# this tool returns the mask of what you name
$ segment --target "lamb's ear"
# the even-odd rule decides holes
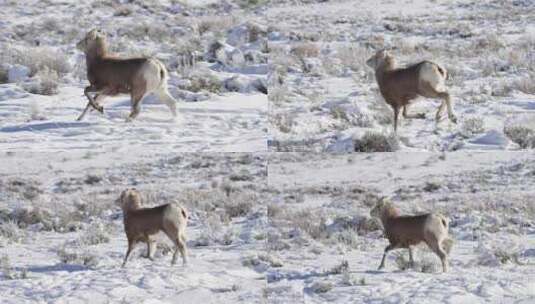
[[[126,190],[123,190],[120,195],[115,201],[115,203],[122,206],[124,198],[124,197]]]
[[[379,200],[377,204],[378,205],[380,205],[382,207],[388,204],[389,202],[390,204],[390,199],[386,196],[382,196]]]
[[[96,39],[97,35],[98,37],[98,31],[100,30],[96,29],[93,29],[87,33],[86,37],[92,39]]]
[[[107,33],[100,29],[96,29],[95,35],[95,39],[105,40],[107,35]]]

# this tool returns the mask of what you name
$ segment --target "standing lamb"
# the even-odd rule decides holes
[[[131,98],[131,112],[126,121],[134,119],[139,114],[141,103],[143,98],[151,93],[155,93],[161,101],[165,103],[169,108],[173,116],[177,117],[176,108],[176,101],[169,93],[167,87],[168,72],[163,64],[158,60],[154,58],[119,58],[108,54],[106,39],[105,35],[99,30],[93,29],[77,44],[77,48],[86,54],[87,75],[90,85],[84,89],[84,93],[89,101],[86,107],[77,120],[82,120],[89,108],[92,107],[103,114],[103,108],[99,103],[105,96],[114,96],[120,94],[130,94]],[[96,93],[93,97],[88,93]]]
[[[389,240],[390,244],[385,248],[379,269],[382,269],[385,265],[386,256],[389,251],[399,248],[407,248],[409,251],[409,256],[411,267],[414,265],[412,246],[425,242],[434,253],[441,259],[443,272],[447,272],[448,267],[447,262],[447,255],[451,249],[452,241],[448,235],[448,219],[442,215],[434,213],[412,216],[400,216],[399,211],[391,202],[383,197],[371,211],[371,216],[379,218],[381,220],[386,238]]]
[[[430,98],[439,98],[443,100],[436,114],[436,122],[440,122],[441,114],[447,105],[448,117],[455,124],[457,120],[453,112],[451,103],[451,98],[445,85],[445,81],[447,77],[447,72],[444,68],[437,64],[429,61],[425,61],[403,68],[398,68],[394,58],[385,50],[380,50],[373,56],[366,61],[367,65],[374,69],[377,82],[381,93],[386,102],[394,109],[394,132],[397,132],[398,117],[400,109],[403,108],[403,118],[425,118],[425,113],[420,113],[412,115],[407,114],[408,106],[419,96]]]
[[[152,259],[151,251],[153,242],[150,237],[162,230],[176,246],[171,263],[175,265],[178,252],[180,251],[183,261],[183,265],[187,265],[187,259],[186,236],[185,230],[187,225],[188,216],[185,208],[174,204],[166,204],[152,208],[141,208],[141,195],[135,188],[123,190],[118,201],[123,211],[124,226],[128,241],[128,249],[122,266],[125,266],[129,256],[136,243],[142,241],[147,244],[147,258]]]

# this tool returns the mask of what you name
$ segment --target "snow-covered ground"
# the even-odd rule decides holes
[[[535,13],[535,3],[531,1],[437,1],[419,0],[397,1],[347,1],[339,0],[305,5],[289,5],[267,9],[268,23],[274,26],[268,36],[270,47],[270,145],[272,151],[351,151],[356,149],[354,142],[361,139],[368,131],[389,136],[392,132],[393,111],[380,97],[373,72],[365,63],[375,49],[392,48],[391,53],[401,66],[427,59],[440,63],[450,72],[447,85],[452,96],[458,123],[453,125],[446,116],[437,126],[434,115],[441,101],[422,98],[409,108],[411,113],[425,113],[425,119],[401,119],[396,144],[385,150],[424,151],[448,151],[464,149],[489,150],[515,150],[521,148],[533,148],[535,87],[535,61],[532,51],[535,45],[535,25],[532,18]],[[519,127],[531,135],[518,135]],[[522,138],[530,137],[530,144],[523,144]]]
[[[167,152],[230,151],[235,152],[259,152],[267,150],[267,77],[266,29],[259,14],[236,5],[210,4],[215,1],[198,2],[194,5],[180,4],[175,1],[154,1],[149,4],[139,0],[129,4],[124,1],[28,1],[3,1],[0,15],[0,150],[18,151],[27,150],[65,151],[70,150],[113,151],[145,149]],[[153,56],[163,61],[170,72],[169,87],[171,93],[178,101],[179,118],[173,119],[166,106],[149,96],[143,103],[141,113],[133,123],[126,123],[125,119],[130,111],[130,97],[125,95],[104,100],[104,114],[90,112],[84,121],[75,121],[87,103],[83,91],[88,82],[85,73],[85,56],[74,47],[91,28],[101,28],[108,36],[108,43],[112,52],[128,56]]]
[[[286,154],[272,154],[269,159],[268,183],[275,193],[268,208],[269,225],[268,238],[268,250],[271,260],[278,261],[266,270],[269,303],[532,303],[535,299],[535,215],[533,202],[535,197],[533,180],[535,157],[527,153],[458,152],[450,154],[406,153],[397,152],[364,155]],[[423,245],[416,250],[416,269],[400,270],[407,266],[408,253],[404,250],[390,252],[384,271],[376,271],[387,243],[376,221],[369,217],[370,210],[381,196],[389,196],[404,214],[439,212],[450,217],[450,234],[454,240],[448,273],[441,273],[440,260]]]
[[[189,153],[171,154],[166,157],[104,160],[102,155],[89,155],[75,152],[65,153],[23,152],[1,156],[6,160],[0,172],[0,261],[2,303],[115,303],[119,302],[172,303],[178,301],[192,303],[262,303],[262,291],[266,286],[265,276],[247,264],[265,251],[266,210],[262,194],[266,187],[266,156],[261,154],[219,153]],[[140,256],[146,253],[146,246],[138,244],[126,268],[120,268],[126,249],[126,238],[122,224],[122,211],[114,202],[122,190],[134,186],[140,190],[148,205],[158,205],[176,200],[188,209],[190,216],[187,231],[190,264],[185,268],[179,263],[171,267],[170,241],[162,234],[158,236],[159,246],[153,262]]]
[[[92,113],[81,122],[75,121],[81,110],[85,97],[79,95],[84,92],[82,87],[62,88],[59,95],[42,97],[28,94],[26,97],[1,101],[2,119],[0,123],[0,147],[6,151],[13,150],[17,151],[29,149],[44,151],[62,151],[75,150],[97,152],[127,152],[133,150],[151,150],[160,152],[194,152],[207,151],[238,152],[263,151],[267,149],[266,140],[267,98],[261,94],[228,93],[223,96],[215,96],[203,102],[185,102],[178,105],[180,117],[174,120],[164,104],[145,102],[140,118],[130,123],[124,122],[130,110],[130,98],[114,97],[107,102],[104,115]],[[39,106],[39,115],[45,115],[42,120],[31,120],[32,110],[34,106]],[[16,85],[5,84],[1,86],[6,94],[17,91]]]

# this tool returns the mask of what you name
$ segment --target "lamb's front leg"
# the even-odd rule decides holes
[[[98,103],[107,95],[101,94],[103,93],[98,93],[95,97],[93,101],[95,103],[99,110],[97,110],[101,113],[103,113],[103,106],[102,106]],[[91,101],[89,101],[86,106],[84,110],[81,114],[77,119],[77,121],[81,121],[84,117],[86,114],[86,113],[90,108],[92,106]],[[92,110],[95,108],[93,107],[91,110]]]
[[[98,104],[98,103],[94,100],[99,98],[100,97],[98,93],[97,92],[96,98],[94,98],[88,93],[95,92],[96,92],[96,90],[93,86],[89,86],[84,89],[84,95],[88,98],[88,102],[85,108],[81,114],[77,119],[77,121],[81,121],[85,116],[90,107],[92,107],[101,113],[103,113],[103,107],[99,105]]]
[[[78,118],[77,117],[77,121],[81,121],[84,117],[89,109],[91,105],[91,104],[92,103],[88,102],[85,108]]]
[[[383,269],[385,266],[385,261],[387,253],[395,248],[394,246],[390,244],[385,248],[384,253],[382,258],[381,263],[378,269],[379,270]]]
[[[411,268],[413,268],[415,264],[414,263],[413,255],[413,251],[411,247],[409,246],[408,245],[409,257],[409,263]]]
[[[122,267],[124,268],[127,262],[129,256],[132,250],[135,243],[133,240],[129,239],[128,242],[128,248],[123,262]]]
[[[147,243],[147,253],[145,257],[146,258],[150,259],[152,261],[154,260],[153,255],[154,249],[153,251],[155,242],[150,240],[148,240]]]
[[[103,107],[99,105],[95,102],[95,98],[94,98],[88,93],[93,92],[99,92],[98,91],[95,87],[91,86],[89,86],[84,89],[84,95],[88,98],[89,102],[89,103],[93,108],[101,113],[103,113]],[[98,93],[97,93],[97,97],[98,97]]]

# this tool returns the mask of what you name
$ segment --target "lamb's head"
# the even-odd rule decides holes
[[[387,50],[383,49],[378,51],[371,57],[366,61],[366,64],[371,68],[375,70],[380,67],[384,66],[388,68],[394,68],[395,66],[395,60],[393,56],[391,56]]]
[[[93,29],[87,33],[85,37],[77,43],[76,47],[80,50],[86,53],[92,52],[96,52],[98,54],[103,55],[106,49],[106,36],[104,32],[99,29]]]
[[[132,189],[127,189],[122,192],[120,196],[116,201],[121,207],[123,211],[133,210],[141,208],[142,200],[140,192],[134,188],[130,188]]]
[[[389,209],[394,208],[394,207],[391,201],[386,197],[381,197],[378,201],[374,207],[370,212],[370,216],[381,219],[383,215],[385,210]]]

